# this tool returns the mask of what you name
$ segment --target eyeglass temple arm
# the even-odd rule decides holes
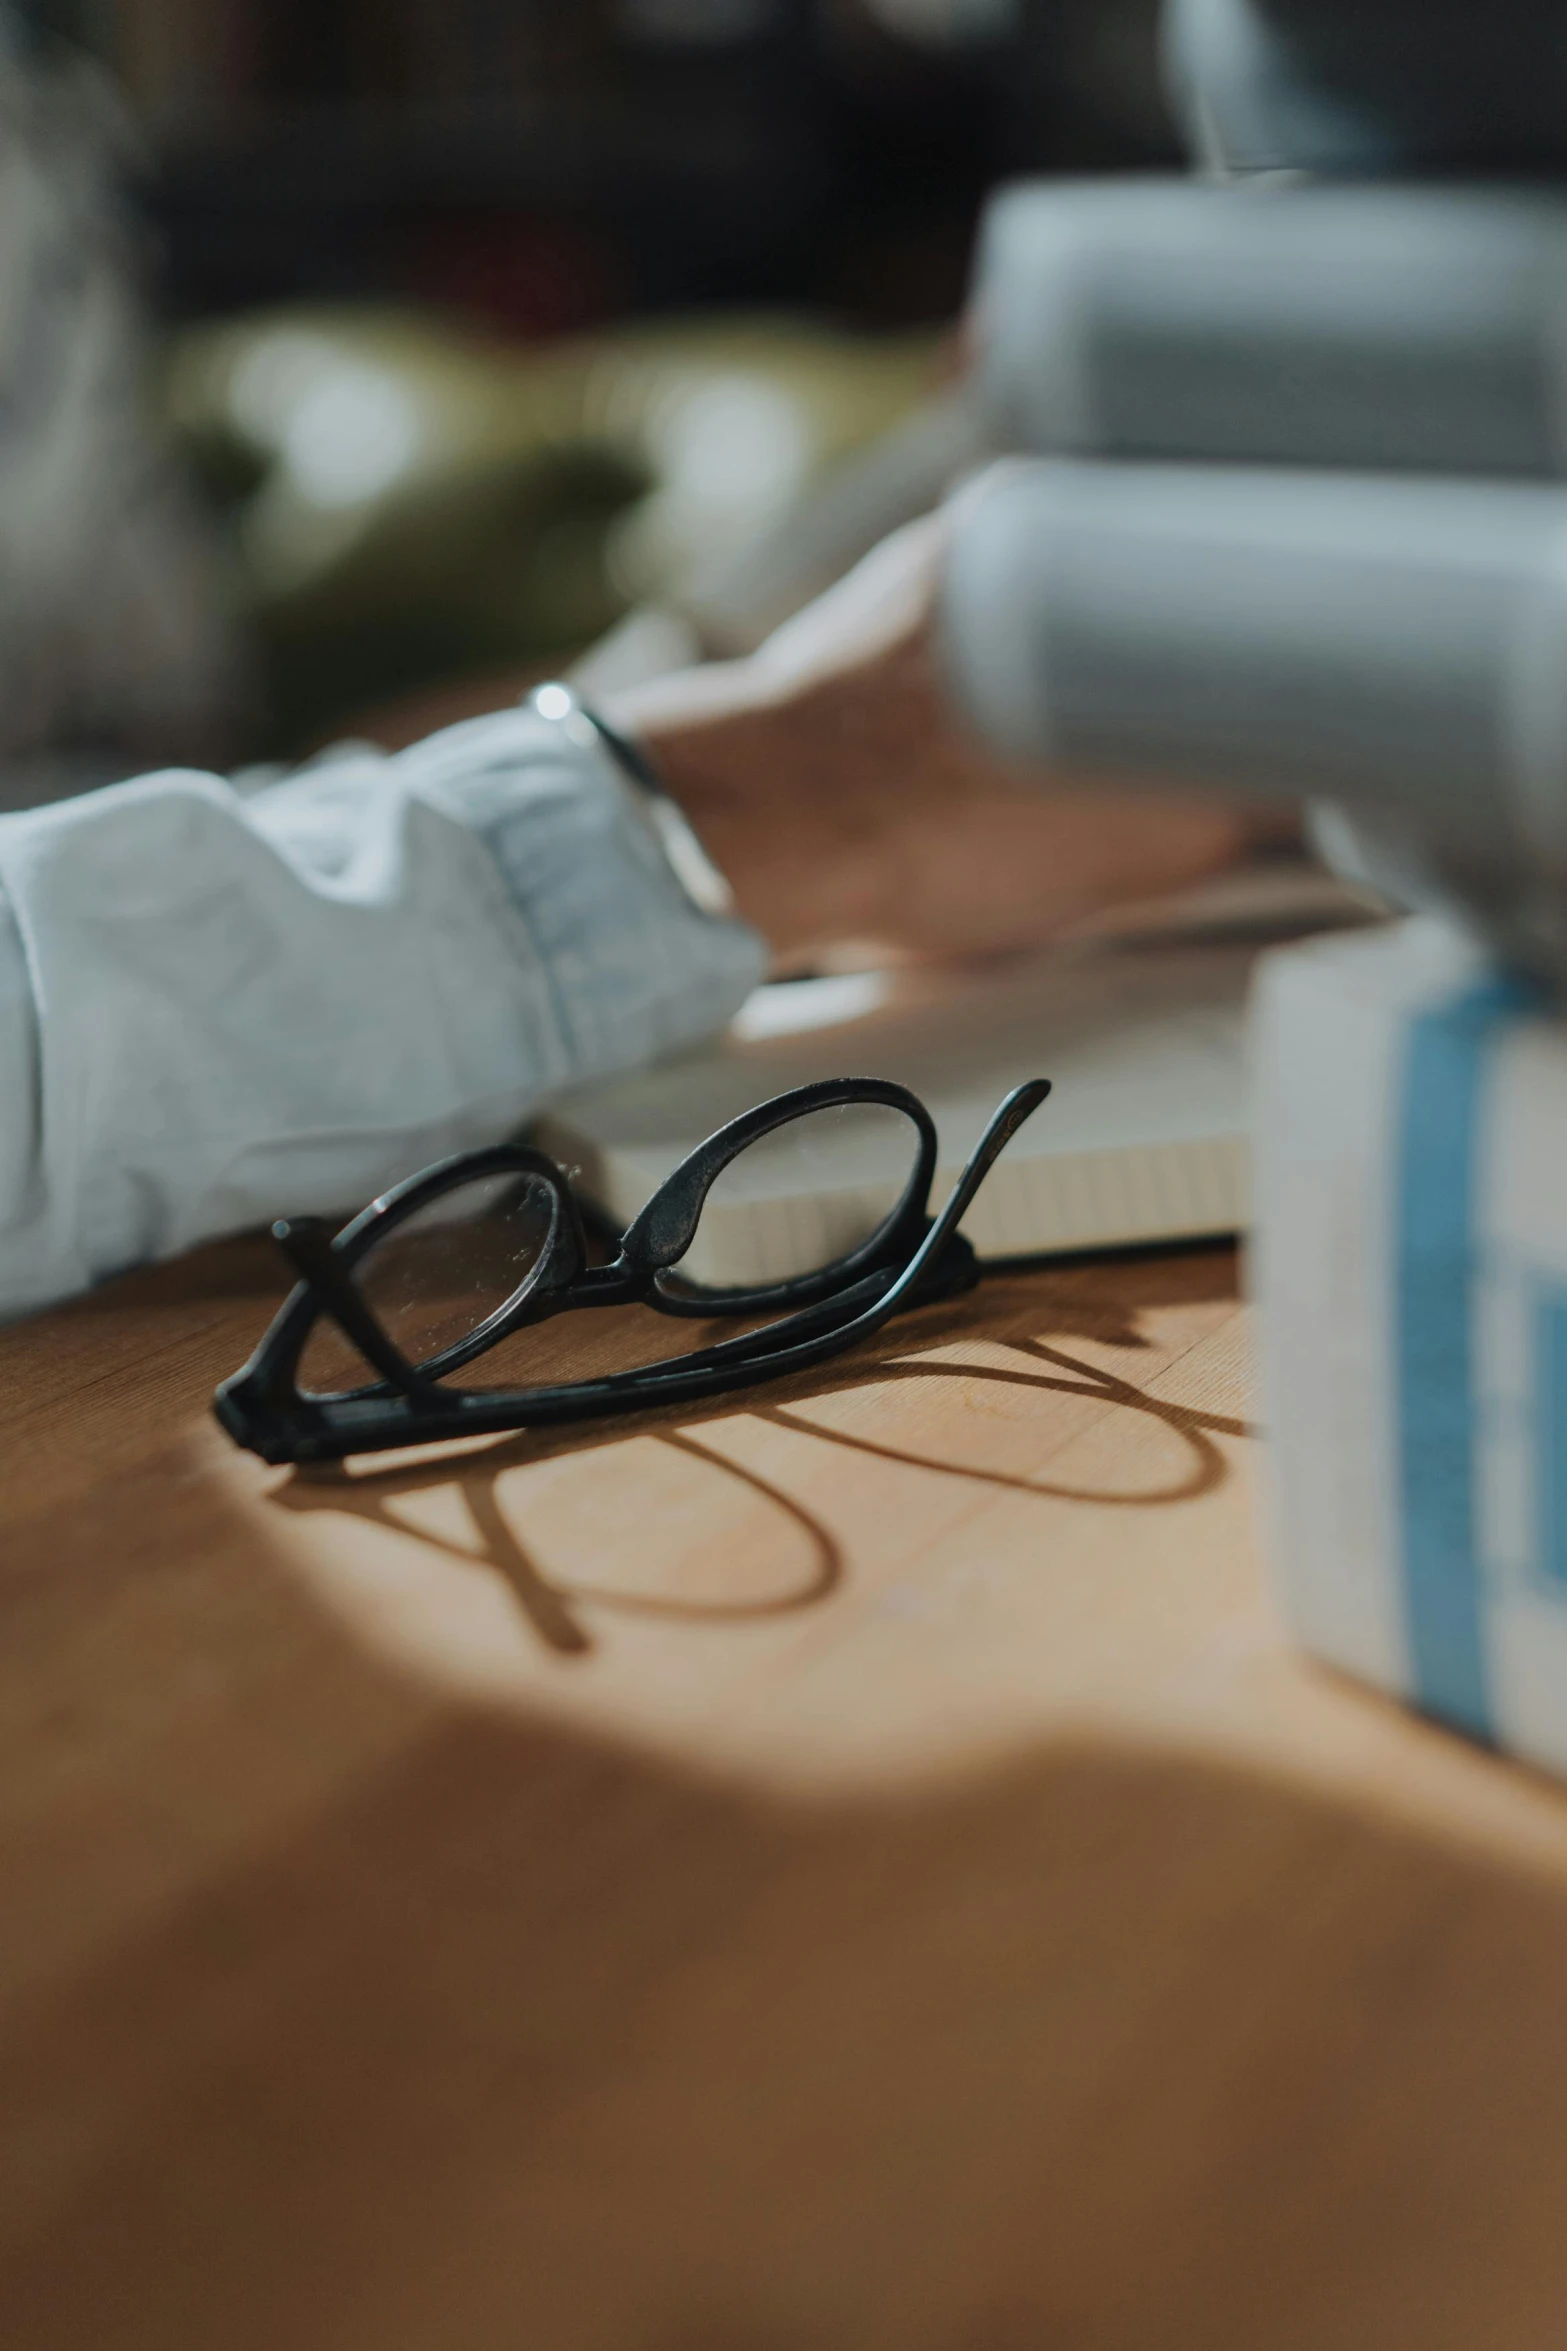
[[[1036,1077],[1017,1086],[999,1106],[952,1191],[916,1252],[888,1293],[889,1300],[899,1298],[916,1285],[935,1256],[953,1234],[1001,1152],[1052,1091],[1050,1080]]]
[[[725,1339],[678,1359],[681,1371],[768,1358],[781,1344],[787,1347],[859,1322],[898,1277],[885,1267],[862,1277],[848,1288],[790,1314],[783,1321],[766,1326],[761,1333]],[[900,1293],[905,1305],[933,1303],[974,1289],[980,1277],[980,1267],[964,1236],[950,1233],[937,1256],[926,1263],[912,1294]],[[627,1386],[634,1383],[638,1374],[624,1374]]]
[[[272,1236],[317,1303],[336,1323],[375,1371],[416,1403],[429,1397],[433,1388],[390,1342],[342,1266],[332,1243],[331,1227],[319,1218],[305,1216],[275,1221]]]
[[[1029,1079],[1011,1092],[995,1113],[949,1196],[905,1268],[854,1324],[844,1325],[868,1336],[891,1318],[921,1285],[937,1258],[952,1242],[959,1224],[1000,1153],[1052,1090],[1049,1079]]]

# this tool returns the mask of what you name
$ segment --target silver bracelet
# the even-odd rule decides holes
[[[546,722],[558,725],[576,745],[604,750],[630,790],[633,803],[654,837],[678,885],[694,909],[710,919],[731,919],[734,911],[733,894],[643,748],[608,722],[563,681],[549,681],[532,690],[525,705]]]

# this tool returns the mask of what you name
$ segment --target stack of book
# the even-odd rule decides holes
[[[1090,770],[1332,807],[1325,828],[1418,914],[1383,933],[1293,948],[1265,963],[1254,1012],[1256,1284],[1261,1307],[1277,1562],[1291,1620],[1308,1646],[1461,1727],[1567,1769],[1567,987],[1567,191],[1477,186],[1146,184],[1013,190],[991,215],[978,290],[984,395],[993,432],[1025,456],[979,486],[960,543],[956,627],[985,584],[1008,583],[965,667],[979,716],[1021,751]]]

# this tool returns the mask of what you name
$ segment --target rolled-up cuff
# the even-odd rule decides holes
[[[766,948],[757,933],[741,921],[704,912],[692,903],[612,758],[598,746],[574,740],[527,709],[518,709],[456,726],[400,755],[404,781],[421,797],[468,826],[494,856],[551,990],[571,1084],[634,1067],[714,1033],[766,972]]]

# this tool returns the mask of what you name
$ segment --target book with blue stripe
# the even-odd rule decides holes
[[[1256,1279],[1260,1303],[1276,1553],[1288,1615],[1308,1648],[1404,1696],[1446,1723],[1558,1769],[1567,1768],[1567,1021],[1490,968],[1480,950],[1439,918],[1421,918],[1384,934],[1318,943],[1267,959],[1259,981],[1252,1036],[1257,1080]]]

